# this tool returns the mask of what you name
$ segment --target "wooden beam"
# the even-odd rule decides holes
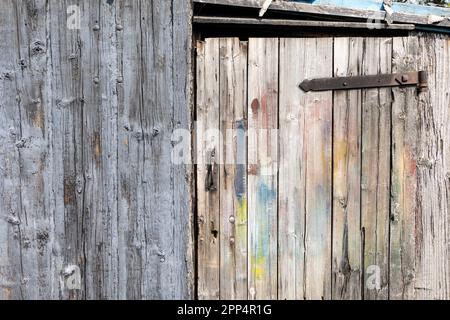
[[[276,19],[264,19],[264,20],[253,18],[240,18],[218,17],[196,16],[194,19],[194,23],[203,24],[240,24],[247,25],[270,26],[297,27],[317,27],[328,28],[332,27],[341,28],[364,29],[371,29],[375,25],[365,22],[345,22],[323,21],[296,20]],[[415,30],[415,26],[411,24],[390,24],[380,23],[376,25],[376,29],[409,30]]]
[[[289,12],[308,14],[320,15],[362,20],[384,21],[386,12],[379,10],[369,10],[346,8],[339,7],[328,5],[316,5],[301,3],[286,1],[279,1],[271,4],[268,11]],[[445,19],[440,22],[431,24],[429,20],[429,16],[399,12],[395,12],[392,16],[393,22],[402,23],[410,23],[422,25],[430,25],[442,27],[450,27],[450,19]],[[251,8],[260,9],[263,4],[263,0],[194,0],[194,3],[208,4],[229,6]]]

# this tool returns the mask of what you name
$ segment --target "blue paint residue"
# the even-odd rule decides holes
[[[241,120],[236,122],[237,132],[237,145],[236,147],[237,151],[236,158],[237,156],[236,176],[235,185],[236,195],[239,201],[242,201],[246,196],[246,179],[245,181],[246,173],[246,142],[245,121]]]
[[[376,11],[379,10],[383,10],[383,0],[290,0],[296,2],[306,3],[314,5],[323,5],[339,7],[343,8],[356,9]],[[398,12],[408,14],[420,15],[424,16],[433,15],[448,17],[450,17],[450,9],[442,7],[430,6],[405,3],[394,2],[392,8],[394,12]]]

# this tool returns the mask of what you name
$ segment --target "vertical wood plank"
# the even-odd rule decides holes
[[[364,264],[364,299],[388,299],[389,255],[389,216],[390,194],[390,152],[391,144],[390,129],[391,117],[390,112],[392,100],[390,89],[367,89],[362,92],[362,166],[361,189],[361,213],[363,236]],[[362,72],[365,75],[384,73],[391,73],[392,38],[366,38],[363,55]]]
[[[249,130],[248,147],[248,193],[249,265],[249,299],[277,299],[277,294],[277,169],[278,145],[276,128],[278,128],[278,65],[279,43],[278,39],[269,38],[263,39],[250,38],[249,43],[248,98]]]
[[[118,110],[117,136],[118,140],[118,214],[118,263],[119,299],[180,299],[190,296],[189,279],[192,275],[189,265],[190,260],[187,245],[190,241],[189,228],[189,195],[188,191],[190,178],[184,165],[175,165],[170,161],[173,148],[172,133],[175,128],[189,129],[188,121],[190,117],[189,100],[190,91],[188,81],[190,46],[189,28],[183,28],[189,17],[190,3],[175,4],[171,1],[125,1],[116,1],[116,32],[118,40],[117,58],[118,70],[117,80]]]
[[[362,246],[361,239],[361,194],[360,190],[361,178],[361,90],[351,90],[349,91],[335,91],[333,108],[334,112],[333,151],[333,248],[332,264],[333,299],[361,299],[362,295],[361,290],[362,271],[361,250]],[[363,38],[343,38],[334,38],[334,77],[362,75],[360,63],[363,58]]]
[[[77,280],[73,286],[68,286],[71,280],[71,276],[85,276],[80,271],[84,271],[83,252],[83,221],[84,176],[82,155],[83,135],[83,123],[82,118],[84,105],[81,76],[82,71],[81,62],[81,43],[79,30],[67,30],[67,18],[61,12],[67,12],[68,5],[67,1],[50,1],[49,20],[50,31],[52,40],[49,52],[52,76],[52,92],[50,93],[52,106],[50,113],[52,126],[49,132],[49,150],[52,155],[50,164],[52,173],[51,180],[47,183],[50,203],[47,207],[50,213],[54,215],[55,224],[52,231],[54,238],[52,245],[53,255],[53,272],[59,275],[54,279],[59,282],[53,292],[58,299],[82,299],[84,295],[84,285]],[[77,274],[71,275],[69,270],[73,270]],[[74,1],[70,4],[79,4]],[[59,32],[66,29],[68,32]]]
[[[220,221],[219,217],[220,207],[220,197],[219,193],[220,177],[217,166],[219,162],[220,145],[219,136],[220,121],[219,114],[219,45],[219,39],[206,39],[205,42],[197,42],[197,126],[196,130],[197,166],[197,199],[198,221],[198,299],[218,299],[220,294],[219,290],[220,238]]]
[[[390,227],[390,299],[411,299],[414,295],[415,260],[415,226],[417,207],[417,170],[416,166],[417,156],[417,115],[418,97],[416,88],[393,88],[394,102],[392,108],[392,195]],[[407,37],[403,38],[394,38],[393,47],[393,71],[398,72],[410,70],[417,70],[419,54],[419,43],[417,37]]]
[[[417,151],[417,188],[418,192],[415,234],[415,251],[416,255],[414,287],[416,299],[429,299],[446,300],[450,299],[450,124],[448,120],[450,116],[450,89],[448,84],[450,77],[450,43],[449,39],[439,35],[419,35],[419,48],[427,48],[419,52],[418,61],[418,69],[428,71],[429,77],[429,90],[419,96],[417,127],[418,140]]]
[[[141,23],[142,55],[143,59],[142,88],[143,105],[140,111],[144,147],[143,156],[142,178],[143,202],[144,236],[149,233],[146,242],[145,263],[146,271],[142,279],[146,299],[173,299],[176,293],[172,290],[179,281],[179,270],[173,267],[178,263],[175,248],[179,244],[175,226],[177,222],[174,217],[174,167],[171,161],[172,142],[171,137],[174,127],[174,71],[173,67],[175,59],[173,50],[174,46],[173,31],[173,8],[176,4],[172,1],[156,0],[151,2],[141,1]]]
[[[112,299],[117,298],[118,290],[117,286],[118,272],[115,254],[118,250],[117,199],[117,124],[118,106],[116,85],[117,81],[116,24],[115,7],[107,3],[103,2],[99,4],[85,6],[85,12],[89,12],[89,24],[82,28],[82,41],[86,44],[82,51],[82,64],[88,66],[88,72],[82,72],[83,91],[85,104],[83,106],[83,130],[81,139],[83,140],[83,164],[85,187],[85,192],[83,200],[83,227],[85,231],[84,246],[86,299]]]
[[[173,280],[169,288],[163,289],[170,292],[170,297],[174,299],[195,299],[195,259],[194,226],[195,188],[192,161],[194,154],[191,144],[184,155],[192,160],[183,165],[173,164],[173,221],[170,227],[173,231],[173,238],[167,240],[174,241],[172,261],[172,270]],[[192,120],[195,108],[194,101],[194,73],[192,57],[192,14],[193,3],[189,1],[172,1],[172,20],[173,28],[172,33],[173,41],[172,64],[173,70],[171,75],[173,80],[173,120],[174,130],[183,129],[186,133],[191,132]]]
[[[221,148],[220,182],[220,299],[247,299],[247,189],[246,156],[247,151],[246,138],[247,70],[247,43],[240,42],[238,38],[225,38],[220,40],[220,122],[223,141]]]
[[[298,58],[303,55],[304,45],[304,40],[300,39],[280,39],[280,52],[279,133],[279,186],[278,241],[279,245],[278,260],[278,299],[304,299],[304,270],[305,248],[304,244],[305,230],[305,178],[306,170],[304,138],[305,126],[305,115],[306,109],[301,103],[302,92],[298,89],[299,77],[304,72],[302,60]]]
[[[47,75],[47,56],[49,48],[47,23],[48,5],[45,1],[34,1],[30,2],[14,2],[17,30],[15,34],[17,38],[16,51],[16,65],[24,66],[17,69],[14,76],[18,90],[12,94],[16,95],[16,106],[19,110],[20,116],[20,126],[17,133],[20,173],[20,210],[16,212],[20,224],[17,225],[16,236],[19,246],[18,250],[15,254],[20,259],[15,266],[17,274],[17,284],[20,289],[20,299],[36,299],[50,297],[51,282],[54,275],[47,271],[51,263],[52,251],[50,247],[52,218],[46,210],[46,189],[45,185],[48,169],[47,165],[50,157],[47,147],[48,122],[50,107],[47,94],[51,89]]]
[[[16,12],[15,7],[15,0],[3,1],[1,6],[2,12],[0,16],[0,36],[2,40],[0,44],[0,173],[0,294],[0,300],[7,300],[24,298],[21,292],[21,277],[22,271],[20,267],[22,258],[21,251],[21,227],[22,219],[20,161],[20,149],[17,145],[21,138],[21,115],[19,102],[16,98],[20,76],[19,58],[17,50],[18,45]]]
[[[108,80],[101,78],[102,64],[105,62],[101,53],[101,38],[103,31],[100,26],[101,6],[93,3],[82,3],[82,10],[86,22],[81,25],[80,38],[83,45],[81,53],[81,64],[85,67],[81,73],[82,91],[83,95],[82,132],[80,139],[82,143],[82,161],[83,183],[82,214],[81,218],[83,231],[82,240],[83,246],[82,271],[85,282],[83,297],[87,299],[104,298],[100,288],[104,286],[104,280],[101,273],[97,272],[97,266],[103,265],[103,256],[102,252],[104,243],[102,228],[106,214],[107,202],[102,196],[103,183],[102,168],[103,145],[102,126],[102,83]]]
[[[393,112],[394,122],[393,171],[392,175],[393,201],[391,228],[391,299],[449,299],[449,262],[449,214],[448,179],[449,175],[448,146],[448,117],[450,105],[447,81],[450,73],[448,65],[449,53],[449,40],[435,35],[420,36],[416,37],[400,38],[394,40],[394,68],[400,72],[407,69],[427,70],[429,77],[429,90],[418,94],[415,89],[394,90],[395,103]]]
[[[140,43],[141,34],[135,30],[141,30],[141,20],[134,17],[140,17],[140,2],[118,1],[116,5],[118,14],[118,24],[122,25],[123,30],[117,34],[118,40],[118,71],[122,81],[117,84],[118,96],[118,171],[119,178],[118,201],[118,222],[120,226],[118,234],[119,248],[118,252],[119,274],[119,285],[121,289],[120,299],[142,299],[144,295],[142,285],[142,278],[144,267],[143,257],[145,253],[144,222],[142,216],[142,191],[141,164],[143,160],[142,129],[142,119],[140,113],[143,104],[141,87],[142,77],[142,51],[135,43]]]
[[[305,264],[304,268],[305,278],[305,299],[331,299],[331,241],[332,179],[332,91],[315,93],[302,93],[300,103],[305,110],[305,126],[302,135],[305,146],[304,162],[306,167],[304,193],[305,191],[305,223],[306,227],[305,240]],[[300,57],[303,72],[301,74],[302,78],[312,78],[331,77],[333,68],[333,38],[317,38],[315,39],[303,39],[303,53]]]

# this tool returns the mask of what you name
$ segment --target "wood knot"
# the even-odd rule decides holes
[[[13,225],[17,226],[21,224],[20,220],[16,217],[14,216],[10,216],[7,218],[7,222]]]
[[[348,205],[347,203],[347,199],[345,197],[341,197],[340,199],[339,197],[339,202],[340,206],[344,209],[346,209]]]
[[[32,55],[44,54],[46,52],[45,43],[41,41],[38,40],[33,43],[31,51]]]
[[[259,170],[259,166],[256,164],[250,164],[248,167],[248,175],[252,175],[254,176],[258,175]]]
[[[24,59],[20,59],[20,60],[19,64],[22,70],[26,69],[27,67],[27,65]]]
[[[157,137],[160,133],[160,128],[156,127],[155,126],[152,130],[152,137]]]
[[[254,115],[255,113],[255,116],[258,112],[259,107],[260,107],[259,101],[256,97],[255,100],[254,98],[251,104],[251,108]]]

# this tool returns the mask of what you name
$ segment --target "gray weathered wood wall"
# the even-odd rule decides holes
[[[190,169],[170,164],[172,147],[171,134],[175,128],[190,128],[191,3],[183,0],[1,0],[0,5],[0,293],[0,299],[148,299],[189,298],[193,296],[192,281],[191,226]],[[68,10],[73,4],[79,8],[81,20],[80,29],[68,29],[67,20],[77,12]]]

